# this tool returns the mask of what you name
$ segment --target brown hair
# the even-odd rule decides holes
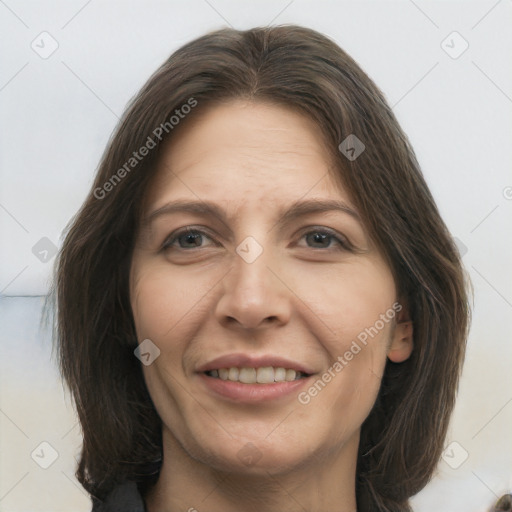
[[[493,512],[511,512],[512,510],[512,494],[506,494],[501,497],[495,505],[492,511]]]
[[[356,63],[331,40],[312,30],[294,25],[239,31],[227,28],[205,35],[178,49],[154,74],[130,104],[105,151],[89,195],[70,226],[59,257],[55,287],[58,308],[57,327],[61,371],[73,395],[83,432],[83,446],[76,476],[93,497],[102,499],[113,486],[126,478],[149,486],[156,480],[162,455],[161,422],[146,388],[140,364],[133,352],[137,342],[129,299],[129,269],[143,196],[155,170],[162,142],[173,135],[174,124],[168,120],[184,105],[194,103],[194,115],[207,105],[235,98],[277,103],[303,113],[319,125],[336,165],[337,177],[348,190],[371,235],[390,264],[401,297],[408,305],[415,335],[413,355],[400,365],[388,360],[377,401],[362,426],[357,471],[356,491],[359,510],[410,511],[408,499],[428,484],[440,457],[455,399],[464,355],[469,318],[466,283],[459,254],[430,194],[411,147],[382,93]],[[349,161],[337,146],[352,133],[366,145],[360,157]],[[144,158],[131,161],[134,151],[149,144],[150,138],[154,145]],[[155,134],[156,128],[167,126],[161,141]]]

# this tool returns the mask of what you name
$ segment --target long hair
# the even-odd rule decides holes
[[[101,499],[119,482],[128,478],[142,485],[152,485],[157,479],[162,455],[161,422],[147,390],[139,362],[133,353],[137,343],[129,297],[129,270],[144,193],[155,172],[162,146],[187,120],[208,105],[239,98],[282,105],[308,116],[320,129],[335,164],[335,177],[347,189],[367,228],[392,270],[400,296],[405,298],[414,326],[414,349],[410,359],[400,364],[387,361],[378,399],[362,426],[357,468],[356,492],[359,511],[410,512],[409,498],[425,486],[433,474],[441,454],[455,400],[463,361],[470,314],[466,279],[457,250],[428,189],[411,146],[379,89],[351,58],[330,39],[310,29],[297,26],[281,26],[240,31],[226,28],[203,36],[181,47],[155,72],[127,108],[104,153],[90,193],[69,227],[57,263],[54,294],[57,304],[56,325],[61,372],[73,395],[83,434],[83,446],[76,476],[94,499]],[[338,148],[352,134],[365,144],[364,150],[355,160]]]

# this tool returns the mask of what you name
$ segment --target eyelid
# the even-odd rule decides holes
[[[349,250],[356,250],[355,246],[350,241],[346,236],[331,228],[319,225],[308,225],[310,226],[305,226],[298,231],[294,238],[299,237],[299,242],[307,234],[318,232],[324,233],[332,237],[342,249]],[[200,234],[212,241],[215,246],[219,245],[214,236],[210,233],[209,229],[203,226],[197,226],[191,225],[189,226],[184,226],[175,230],[169,235],[165,239],[161,246],[162,251],[163,250],[170,248],[175,241],[181,236],[190,233]],[[309,248],[327,251],[334,248],[319,248],[309,247]],[[178,247],[178,250],[190,251],[195,249],[193,248],[186,249]],[[199,250],[201,247],[197,247]]]
[[[185,226],[181,228],[176,229],[169,235],[165,239],[160,248],[164,250],[172,246],[171,245],[181,236],[190,233],[199,234],[207,238],[212,241],[214,245],[218,245],[213,236],[210,234],[208,229],[202,226],[197,227],[192,225],[193,226]],[[190,251],[192,249],[183,249]]]
[[[319,232],[327,234],[334,238],[338,243],[341,247],[347,250],[354,250],[355,248],[351,241],[346,236],[331,228],[325,226],[317,225],[311,225],[303,228],[299,231],[300,239],[301,239],[306,235],[310,233]],[[327,248],[323,250],[328,250]]]

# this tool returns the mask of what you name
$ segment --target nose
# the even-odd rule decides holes
[[[255,261],[248,262],[235,253],[231,270],[222,281],[222,295],[217,303],[216,314],[217,319],[224,327],[235,328],[242,328],[254,330],[283,325],[289,322],[291,314],[291,291],[287,287],[284,279],[279,274],[276,263],[266,252],[265,250]]]

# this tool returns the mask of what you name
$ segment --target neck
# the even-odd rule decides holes
[[[356,512],[355,483],[356,466],[359,437],[359,432],[335,453],[317,454],[314,459],[302,463],[300,467],[285,471],[266,468],[257,473],[243,472],[238,469],[231,471],[217,469],[190,456],[164,427],[163,437],[164,457],[159,479],[145,497],[147,512],[239,512],[242,504],[245,512],[283,512],[322,512],[326,510],[337,512]]]

